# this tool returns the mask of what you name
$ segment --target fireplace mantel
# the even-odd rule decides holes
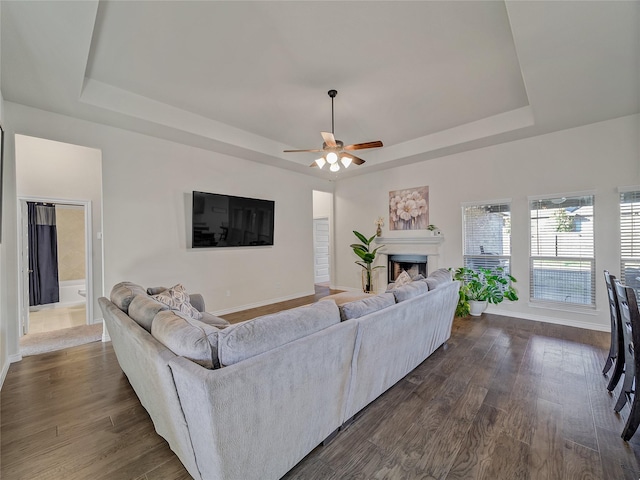
[[[390,245],[390,244],[407,245],[438,245],[444,242],[444,237],[440,235],[441,236],[419,237],[376,237],[375,242],[379,244]]]
[[[441,248],[445,238],[441,236],[401,237],[376,237],[374,241],[379,245],[386,246],[378,252],[382,259],[383,265],[387,265],[387,255],[426,255],[428,259],[427,263],[429,274],[439,268],[438,258],[441,252]]]

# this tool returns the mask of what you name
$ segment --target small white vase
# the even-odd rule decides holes
[[[481,301],[469,300],[470,311],[470,315],[473,316],[480,316],[486,309],[488,305],[488,301]]]

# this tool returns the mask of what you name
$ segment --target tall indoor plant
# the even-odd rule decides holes
[[[479,268],[475,269],[466,267],[461,267],[455,270],[453,277],[461,282],[459,294],[459,301],[456,310],[456,316],[465,316],[469,315],[478,316],[483,312],[488,303],[498,304],[506,299],[512,301],[517,301],[518,297],[517,292],[512,284],[516,282],[516,279],[505,271],[503,267],[496,267],[491,269],[485,268]]]
[[[374,293],[373,276],[373,270],[385,267],[381,266],[372,266],[376,256],[377,251],[385,245],[382,245],[370,251],[371,244],[376,237],[375,234],[369,238],[356,231],[353,231],[354,235],[360,240],[361,244],[355,243],[350,245],[354,252],[361,260],[354,262],[363,268],[363,291],[366,293]]]

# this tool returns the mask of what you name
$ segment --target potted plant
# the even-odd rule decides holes
[[[516,279],[505,271],[503,267],[498,267],[490,269],[486,268],[479,268],[475,269],[464,267],[460,267],[453,273],[453,278],[461,282],[458,304],[456,310],[456,316],[468,316],[466,315],[479,316],[484,311],[489,303],[498,304],[505,300],[518,301],[517,292],[512,284],[516,282]]]
[[[350,245],[354,252],[361,260],[354,262],[363,268],[362,277],[362,281],[363,291],[366,293],[374,293],[373,276],[373,270],[385,267],[381,266],[372,266],[376,256],[377,251],[385,245],[381,245],[370,252],[370,245],[376,237],[376,234],[367,239],[364,235],[356,231],[353,231],[354,235],[360,240],[361,244],[354,243]]]

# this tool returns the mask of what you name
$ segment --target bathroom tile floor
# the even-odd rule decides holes
[[[29,334],[36,333],[40,333],[78,326],[86,324],[86,308],[85,304],[66,307],[47,308],[36,311],[29,312]]]

